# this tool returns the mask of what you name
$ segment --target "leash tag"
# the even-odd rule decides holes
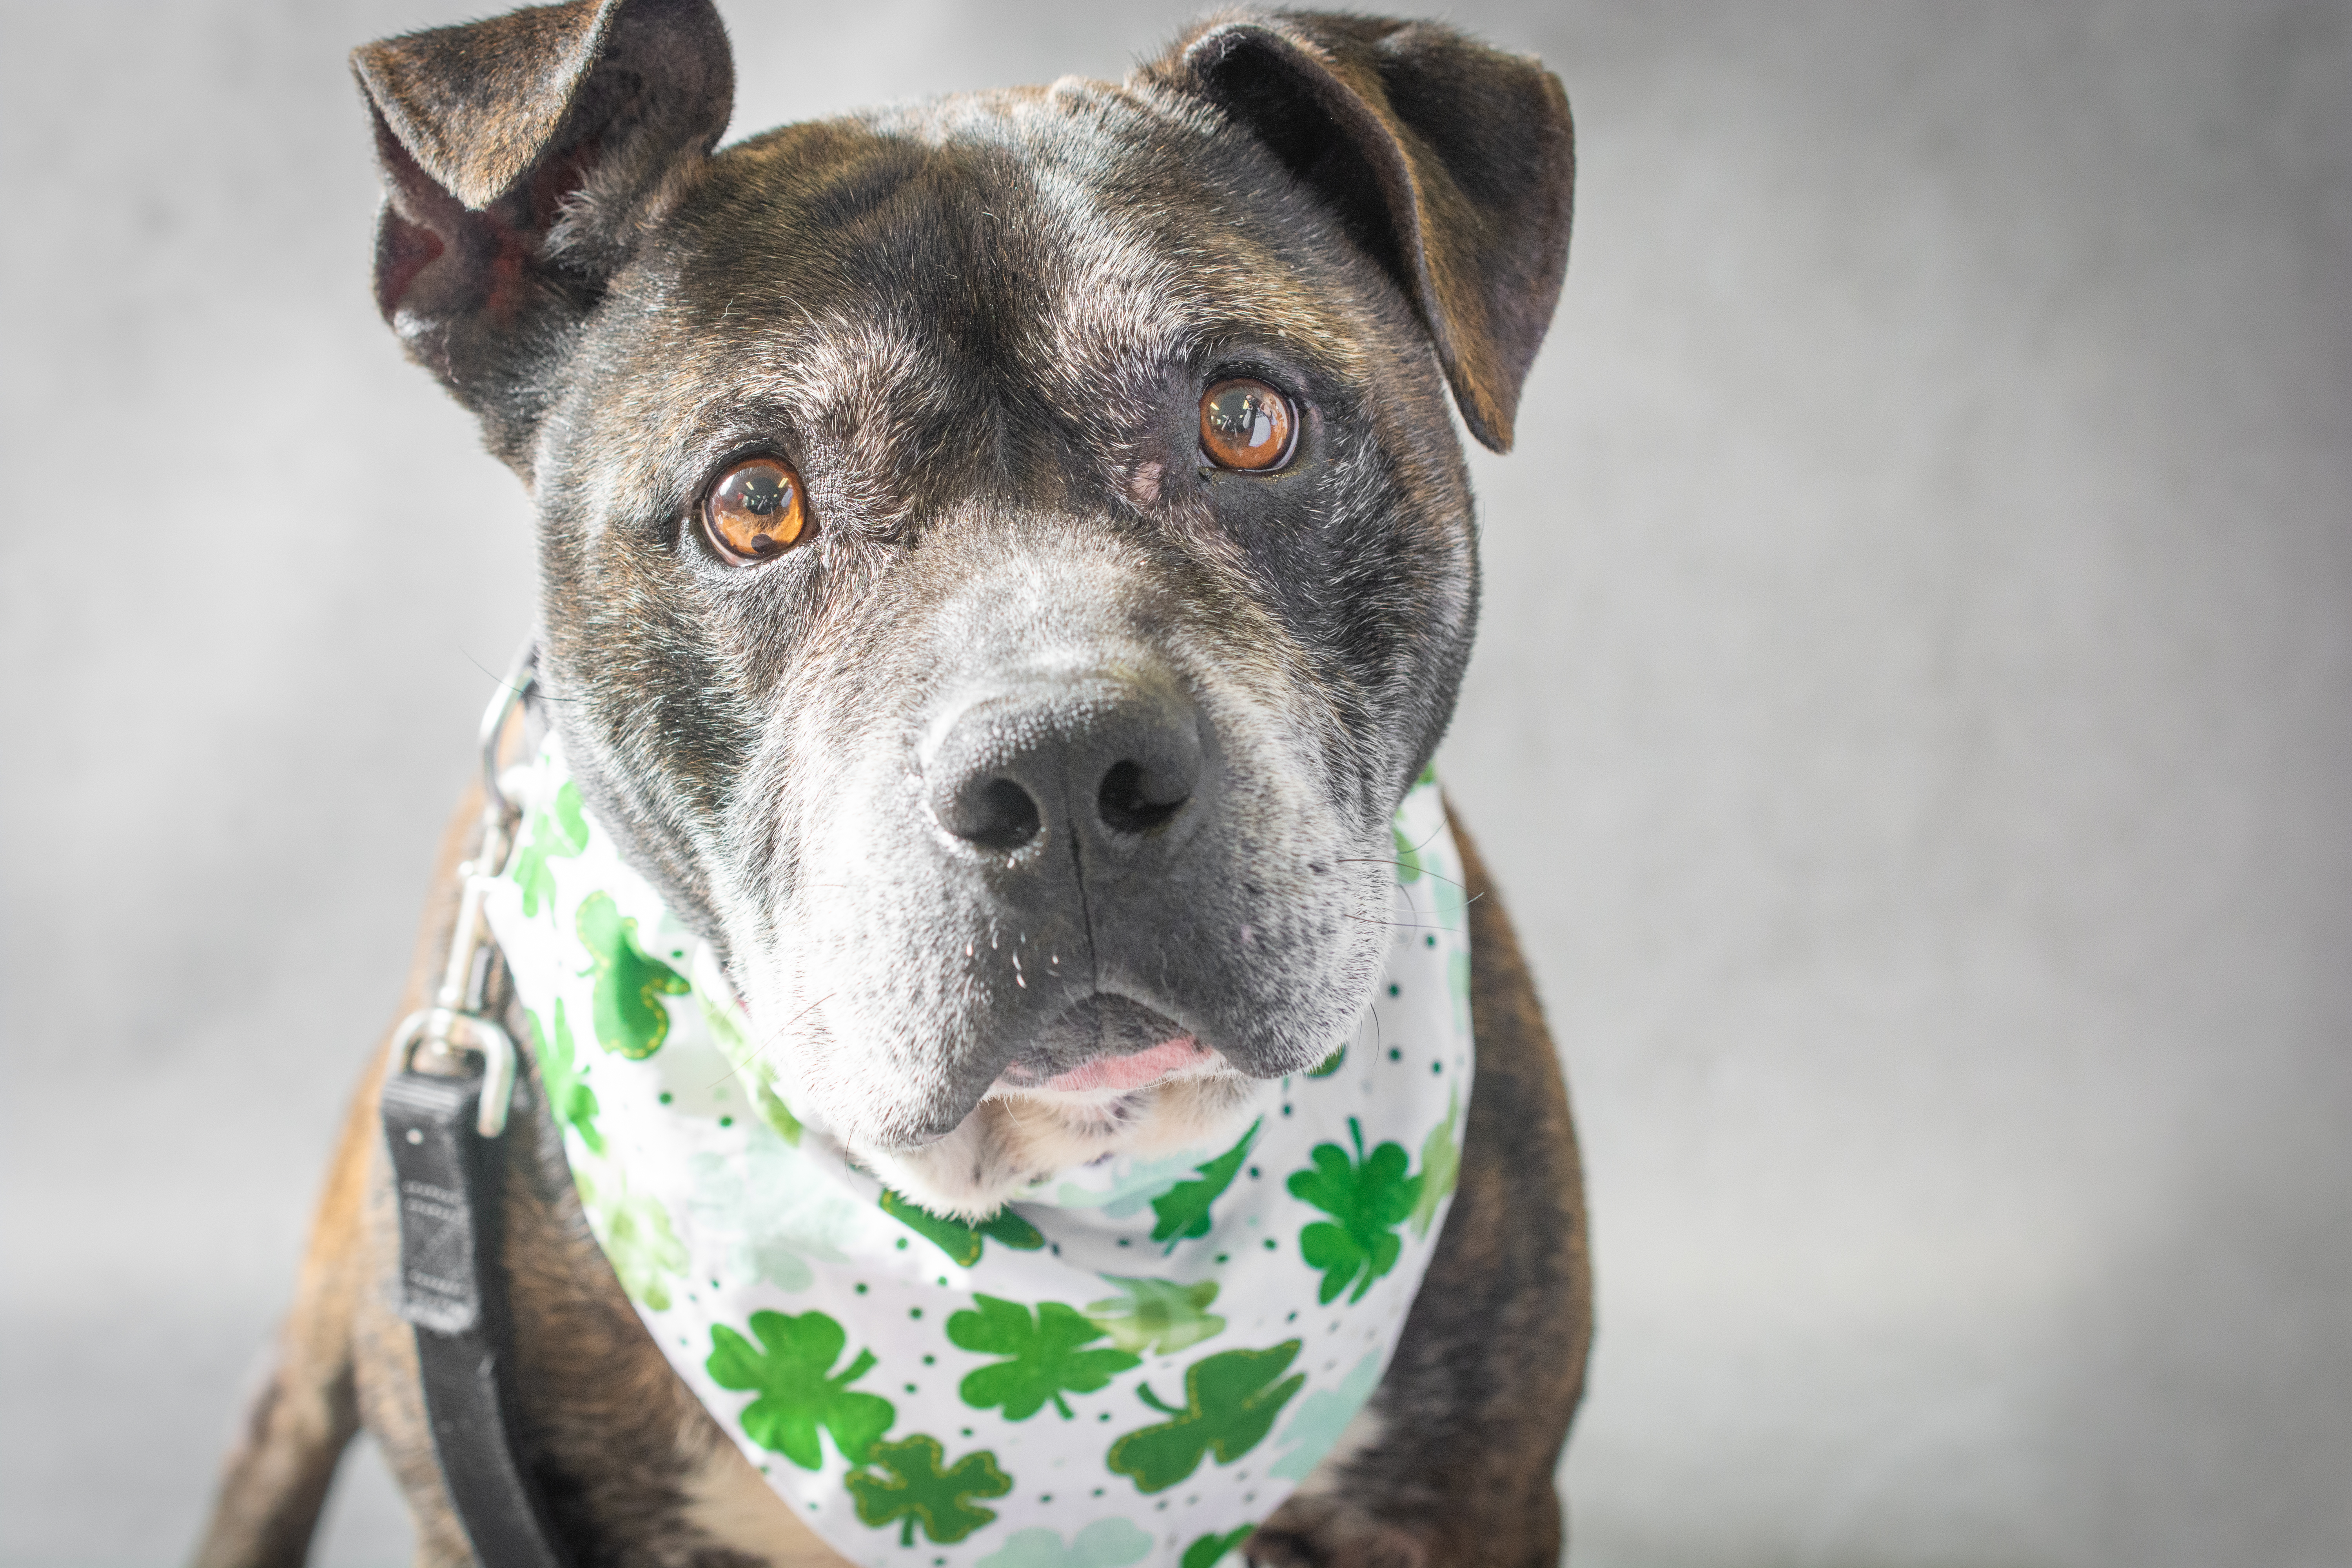
[[[471,1333],[481,1322],[480,1272],[483,1263],[472,1198],[477,1149],[482,1142],[475,1129],[481,1087],[478,1079],[440,1078],[406,1069],[388,1078],[382,1093],[383,1117],[399,1205],[401,1316],[416,1327],[446,1337]]]

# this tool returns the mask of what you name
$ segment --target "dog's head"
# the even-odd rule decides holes
[[[733,85],[724,32],[706,0],[608,0],[543,8],[370,46],[356,55],[389,187],[375,260],[377,301],[413,354],[481,418],[490,447],[529,482],[539,510],[543,679],[572,768],[626,854],[717,946],[795,1104],[936,1206],[975,1214],[1062,1161],[1233,1111],[1255,1082],[1313,1066],[1347,1037],[1370,995],[1389,939],[1390,816],[1445,728],[1477,606],[1472,506],[1444,391],[1475,436],[1500,449],[1564,271],[1573,161],[1566,105],[1555,78],[1442,27],[1328,15],[1227,15],[1126,79],[973,95],[778,130],[715,153]]]

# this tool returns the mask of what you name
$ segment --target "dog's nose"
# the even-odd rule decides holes
[[[1027,682],[971,699],[937,730],[923,763],[932,813],[946,831],[982,849],[1015,851],[1058,829],[1084,840],[1126,848],[1178,823],[1200,792],[1204,757],[1199,710],[1173,677],[1152,673]]]

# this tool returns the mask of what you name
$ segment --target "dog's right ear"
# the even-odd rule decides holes
[[[642,234],[669,213],[704,166],[732,110],[733,68],[723,27],[709,0],[580,0],[379,41],[353,51],[352,65],[373,111],[386,193],[376,244],[374,286],[377,306],[415,358],[482,420],[489,448],[525,474],[552,368]]]

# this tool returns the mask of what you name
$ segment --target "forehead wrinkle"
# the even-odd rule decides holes
[[[903,519],[923,468],[907,460],[912,432],[937,429],[953,410],[943,395],[939,346],[908,320],[905,311],[886,306],[865,317],[841,308],[789,310],[788,319],[719,335],[683,336],[646,346],[642,357],[659,369],[646,379],[692,395],[692,413],[678,420],[659,398],[630,400],[614,424],[618,447],[646,456],[647,431],[661,431],[667,457],[684,480],[751,439],[779,439],[803,468],[813,496],[836,515],[887,529]]]
[[[1246,160],[1240,170],[1197,168],[1181,147],[1157,180],[1138,181],[1133,166],[1123,166],[1116,182],[1080,160],[1046,161],[1033,176],[1040,236],[1051,236],[1071,284],[1050,298],[1033,331],[1026,356],[1075,411],[1107,395],[1139,405],[1156,396],[1169,370],[1186,368],[1222,342],[1255,340],[1286,346],[1351,384],[1363,387],[1373,372],[1375,334],[1362,330],[1380,314],[1381,283],[1370,263],[1309,203],[1287,202],[1284,222],[1249,222],[1268,200],[1268,187]],[[1186,217],[1204,197],[1213,205],[1203,222]],[[1171,186],[1169,201],[1152,200],[1156,184]]]

